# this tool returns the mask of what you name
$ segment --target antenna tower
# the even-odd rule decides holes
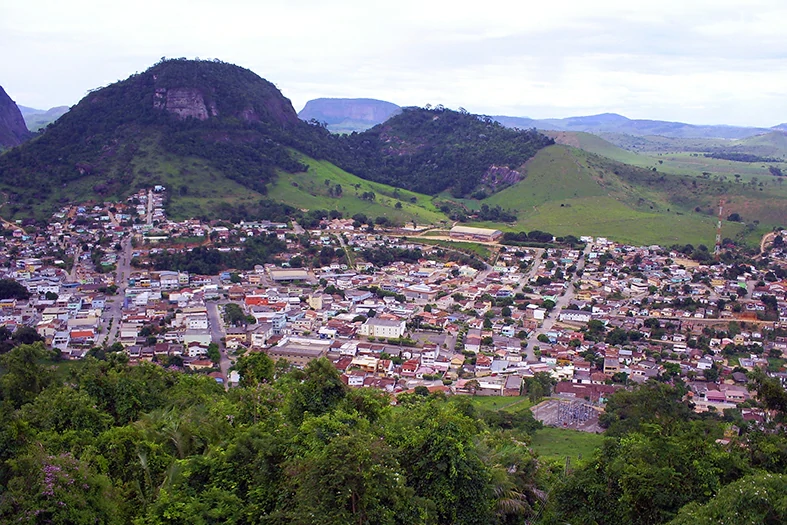
[[[718,261],[720,257],[721,245],[721,233],[723,213],[724,200],[723,198],[719,200],[719,207],[717,227],[715,246],[714,252],[715,258]]]

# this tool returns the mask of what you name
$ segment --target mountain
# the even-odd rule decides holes
[[[294,158],[290,148],[305,136],[317,135],[320,130],[298,120],[296,112],[275,86],[247,69],[218,61],[194,61],[182,59],[162,61],[146,71],[90,93],[38,137],[0,157],[0,183],[11,197],[13,210],[26,208],[43,215],[59,203],[77,199],[121,198],[138,187],[153,184],[175,185],[184,196],[197,197],[191,189],[203,187],[206,197],[217,197],[216,190],[223,185],[236,188],[238,194],[254,192],[260,197],[279,170],[294,172],[305,170],[305,165]]]
[[[487,221],[489,226],[549,231],[556,234],[604,234],[633,242],[686,242],[712,244],[717,198],[725,196],[725,210],[745,217],[748,236],[782,222],[786,199],[778,172],[787,168],[769,160],[755,163],[729,160],[736,150],[711,158],[699,152],[650,156],[624,150],[596,136],[576,131],[551,132],[553,139],[533,129],[512,129],[491,118],[443,108],[408,108],[366,131],[346,135],[332,134],[322,126],[300,120],[290,102],[271,83],[246,69],[220,61],[165,60],[127,79],[93,91],[38,136],[0,155],[0,191],[8,198],[1,212],[18,219],[30,216],[43,220],[65,203],[122,199],[140,188],[161,184],[168,188],[167,213],[174,218],[199,217],[255,220],[269,217],[274,209],[279,217],[306,215],[319,218],[329,210],[349,216],[360,213],[402,223],[438,224],[450,217]],[[750,148],[781,148],[781,134],[746,139]],[[582,125],[621,126],[631,121],[618,115],[599,115]],[[744,224],[725,225],[725,237],[743,232]]]
[[[522,176],[515,170],[542,148],[554,143],[551,139],[533,130],[520,131],[507,128],[490,118],[446,109],[440,106],[433,109],[403,108],[403,112],[368,130],[340,138],[342,146],[331,160],[342,168],[363,178],[433,195],[448,191],[455,197],[469,196],[474,193],[489,194],[518,181]]]
[[[89,93],[86,97],[32,141],[0,157],[0,185],[12,202],[3,210],[15,214],[32,212],[43,218],[61,203],[77,200],[121,198],[139,187],[161,184],[172,189],[170,208],[177,215],[236,214],[239,199],[247,209],[261,209],[260,199],[280,180],[291,179],[292,187],[310,188],[310,167],[321,166],[327,174],[334,169],[319,162],[328,162],[345,172],[373,182],[432,195],[448,190],[455,196],[492,193],[519,180],[515,169],[552,141],[538,132],[510,130],[490,119],[438,107],[432,110],[409,108],[380,125],[361,133],[340,136],[299,119],[290,103],[273,84],[246,69],[218,61],[196,61],[181,59],[162,61],[146,71]],[[343,187],[341,195],[308,190],[325,201],[324,209],[331,209],[334,198],[355,197]],[[384,207],[408,211],[393,190],[380,189],[392,197]],[[367,190],[357,197],[373,201],[378,192]],[[326,189],[339,183],[325,177]],[[414,198],[421,208],[424,201]]]
[[[299,112],[298,117],[305,121],[315,120],[321,123],[325,123],[330,131],[338,133],[349,133],[353,131],[362,131],[384,122],[392,116],[401,112],[401,108],[395,104],[380,100],[364,98],[319,98],[307,102],[303,109]]]
[[[23,142],[29,138],[31,134],[27,128],[21,113],[15,102],[10,98],[0,85],[0,150],[20,145]]]
[[[36,109],[20,105],[19,108],[29,130],[36,131],[55,121],[69,110],[69,106],[60,106],[51,108],[47,110]]]
[[[530,128],[557,131],[581,131],[593,133],[612,133],[639,136],[648,136],[652,135],[676,138],[700,138],[741,139],[769,132],[773,129],[750,127],[741,127],[721,125],[697,125],[675,122],[641,119],[630,119],[624,116],[612,113],[557,119],[533,119],[522,117],[495,116],[494,119],[509,127]]]
[[[344,159],[352,156],[348,142],[321,127],[299,120],[293,106],[272,83],[245,69],[222,61],[164,60],[144,72],[92,92],[33,140],[0,156],[0,188],[9,200],[3,214],[44,219],[65,202],[121,199],[140,188],[161,184],[169,189],[168,211],[171,217],[266,218],[272,206],[266,195],[273,191],[271,198],[313,209],[369,212],[403,223],[414,220],[425,222],[445,218],[426,197],[382,184],[365,182],[330,163],[330,159]]]

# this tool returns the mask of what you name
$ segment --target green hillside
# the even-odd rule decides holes
[[[733,142],[733,147],[739,147],[751,153],[771,157],[787,158],[787,133],[780,131],[774,131],[774,132],[758,135]]]
[[[556,143],[574,147],[621,162],[639,166],[648,163],[653,164],[652,159],[647,159],[633,151],[628,150],[618,146],[598,135],[586,132],[544,131],[546,135],[553,139]]]
[[[371,218],[383,216],[396,223],[402,224],[414,221],[420,224],[436,224],[447,219],[445,215],[435,208],[430,197],[390,186],[365,180],[350,174],[326,161],[320,161],[300,155],[299,160],[308,166],[308,171],[296,173],[280,172],[276,182],[268,190],[268,197],[301,209],[317,209],[338,210],[346,217],[361,213]],[[337,185],[341,187],[341,192],[336,191]]]
[[[757,199],[754,191],[743,191],[731,184],[724,185],[704,180],[695,185],[693,179],[659,173],[626,165],[571,147],[556,145],[544,149],[522,167],[526,177],[523,181],[484,200],[487,204],[517,209],[519,218],[515,224],[504,226],[509,230],[545,230],[557,235],[601,235],[632,243],[657,243],[661,244],[686,243],[712,245],[715,238],[715,215],[711,210],[714,202],[726,190],[741,190],[741,194],[730,198],[748,209],[762,211],[769,206],[784,209],[785,202]],[[744,231],[744,225],[725,221],[723,235],[733,239]],[[754,242],[760,228],[753,228],[743,240]],[[731,201],[730,210],[736,205]]]
[[[36,138],[0,156],[0,191],[8,198],[1,213],[18,218],[33,216],[42,221],[66,203],[122,199],[139,188],[160,184],[168,187],[168,213],[174,218],[249,219],[290,216],[294,210],[273,203],[278,202],[303,210],[336,210],[346,217],[361,213],[371,218],[384,217],[393,223],[444,224],[449,218],[512,222],[494,227],[519,230],[543,229],[555,234],[602,235],[634,243],[713,243],[718,199],[726,199],[725,214],[739,213],[744,222],[725,223],[723,236],[752,242],[761,230],[784,223],[787,198],[780,169],[787,175],[787,164],[777,162],[776,154],[787,146],[783,133],[773,133],[738,141],[668,139],[676,147],[683,140],[685,148],[645,154],[648,139],[665,147],[664,140],[638,137],[640,149],[632,151],[598,136],[581,132],[551,132],[551,138],[532,130],[522,131],[507,128],[487,117],[442,108],[410,108],[367,131],[338,137],[322,127],[299,120],[289,101],[271,83],[248,70],[218,61],[169,60],[160,62],[144,72],[92,92]],[[763,162],[741,161],[755,156]]]
[[[734,141],[727,141],[720,139],[680,139],[664,137],[638,137],[609,134],[599,136],[584,132],[544,132],[558,143],[574,147],[627,164],[656,171],[695,177],[712,177],[717,180],[722,180],[750,182],[754,177],[758,182],[763,181],[778,185],[778,181],[770,170],[771,166],[781,169],[787,174],[787,162],[742,162],[730,159],[740,155],[775,159],[787,158],[787,137],[781,131]],[[714,158],[707,155],[715,155],[728,158]]]

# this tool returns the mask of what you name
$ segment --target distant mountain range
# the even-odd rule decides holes
[[[0,150],[16,146],[28,139],[31,135],[25,124],[22,114],[16,104],[7,94],[0,85]]]
[[[51,108],[47,110],[37,109],[19,105],[19,109],[23,117],[27,127],[31,131],[37,131],[42,128],[55,121],[69,110],[69,106],[60,106]]]
[[[363,131],[385,121],[391,117],[401,112],[401,108],[397,105],[386,101],[364,98],[322,98],[309,101],[297,116],[303,120],[308,121],[315,120],[326,125],[327,129],[336,133],[350,133],[354,131]]]
[[[696,125],[678,122],[642,119],[630,119],[622,115],[610,113],[596,115],[573,117],[558,119],[537,119],[499,115],[491,117],[506,126],[524,129],[533,128],[550,131],[580,131],[594,133],[616,133],[637,136],[661,136],[673,138],[703,138],[738,139],[750,137],[774,131],[787,131],[787,122],[770,128],[746,127],[722,125]],[[313,119],[326,124],[327,129],[333,132],[344,133],[355,131],[363,131],[383,122],[401,111],[401,107],[389,102],[371,99],[321,98],[308,102],[298,116],[307,121]]]
[[[770,128],[744,127],[721,125],[696,125],[676,122],[642,119],[630,119],[624,116],[612,113],[606,113],[597,115],[556,119],[534,119],[523,117],[493,116],[493,118],[507,126],[523,128],[533,128],[555,131],[581,131],[593,133],[618,133],[636,136],[661,136],[673,138],[703,138],[740,139],[770,132],[776,129],[785,129],[784,124]]]

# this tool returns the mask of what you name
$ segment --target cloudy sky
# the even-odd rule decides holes
[[[783,0],[596,0],[518,1],[344,0],[173,0],[116,2],[81,0],[0,1],[0,48],[5,50],[0,66],[0,83],[18,104],[40,108],[74,104],[89,91],[147,69],[161,57],[217,58],[246,67],[276,84],[299,111],[308,99],[320,97],[372,97],[406,105],[442,104],[479,113],[541,118],[616,112],[634,118],[677,120],[694,123],[770,126],[787,121],[787,39],[783,36],[787,22],[787,3]]]

